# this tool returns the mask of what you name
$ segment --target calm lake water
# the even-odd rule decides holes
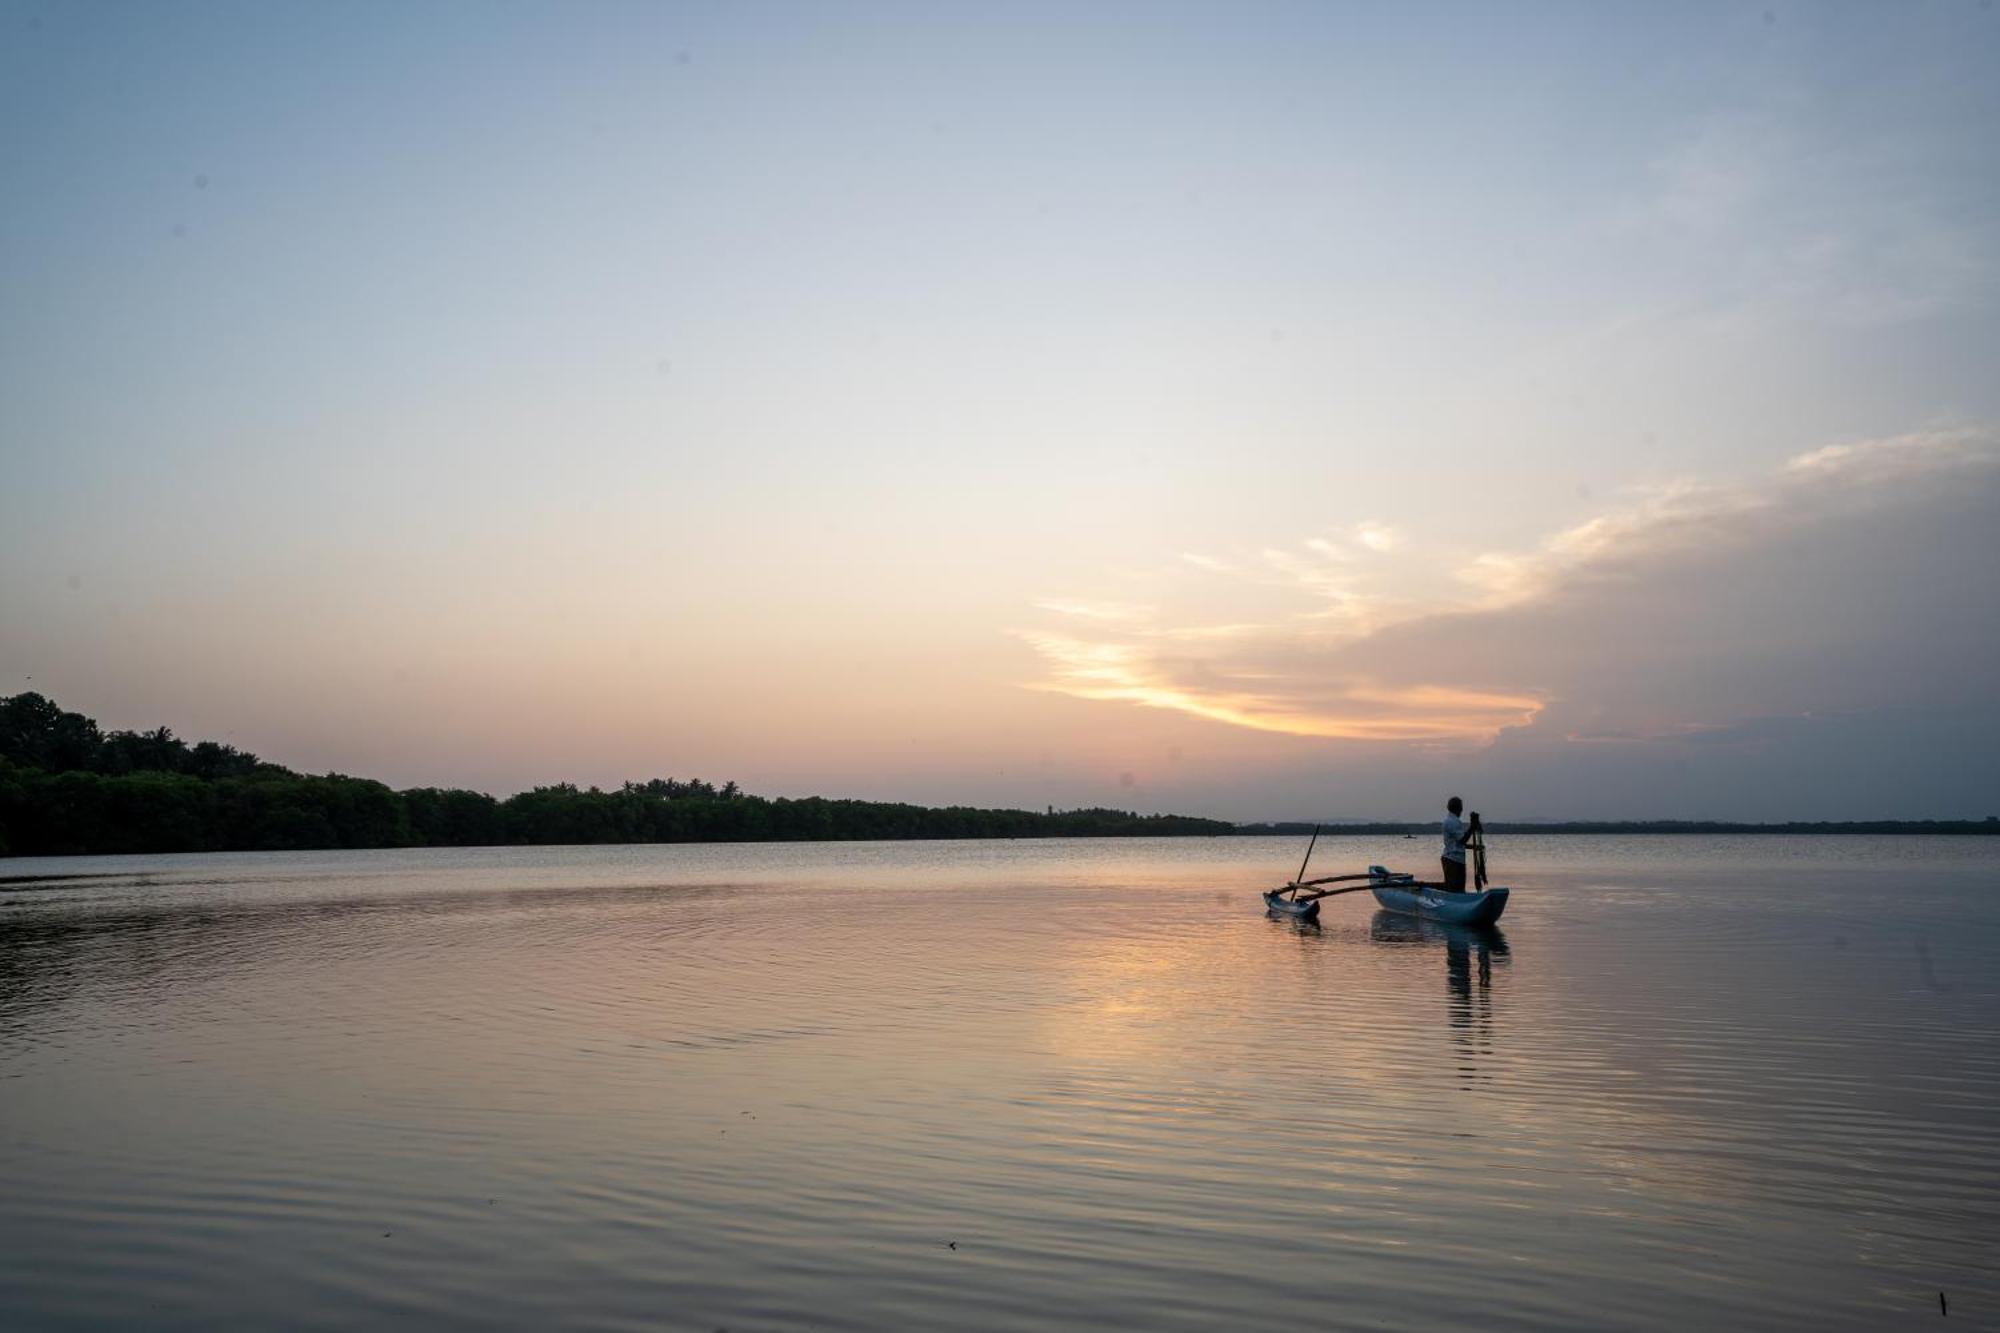
[[[1495,837],[1494,880],[1517,889],[1498,931],[1457,934],[1379,913],[1366,894],[1327,900],[1321,930],[1266,919],[1254,894],[1296,868],[1299,841],[1255,839],[512,849],[0,861],[0,1202],[0,1328],[128,1327],[822,1329],[1881,1328],[1937,1319],[1943,1291],[1956,1327],[2000,1327],[2000,842],[1981,838]],[[1431,841],[1322,838],[1314,868],[1434,867]]]

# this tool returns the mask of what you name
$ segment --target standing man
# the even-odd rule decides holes
[[[1465,841],[1469,833],[1469,825],[1460,817],[1464,805],[1459,797],[1455,796],[1448,799],[1446,817],[1443,823],[1443,846],[1442,851],[1443,887],[1446,892],[1464,892],[1466,884],[1466,854]]]

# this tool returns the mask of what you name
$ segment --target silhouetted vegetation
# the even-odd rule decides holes
[[[1218,835],[1235,831],[1224,821],[1099,809],[1035,812],[829,799],[768,799],[699,780],[657,779],[608,791],[565,784],[535,788],[503,800],[471,790],[426,788],[396,791],[379,782],[340,775],[302,775],[224,744],[184,742],[169,730],[102,732],[96,722],[31,692],[0,699],[0,855],[545,844],[1103,836]]]

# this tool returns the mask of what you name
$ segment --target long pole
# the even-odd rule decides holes
[[[1308,848],[1294,881],[1295,886],[1305,878],[1305,871],[1316,843],[1317,835],[1320,830],[1320,826],[1315,824]]]

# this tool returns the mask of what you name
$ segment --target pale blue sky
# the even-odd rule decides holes
[[[1441,773],[1493,763],[1580,698],[1626,698],[1575,668],[1574,640],[1548,640],[1547,661],[1454,687],[1481,695],[1465,737],[1396,736],[1362,756],[1311,674],[1330,634],[1445,614],[1504,614],[1470,570],[1515,569],[1561,532],[1654,511],[1663,487],[1809,510],[1822,502],[1834,564],[1844,525],[1822,491],[1785,490],[1785,460],[1828,446],[1919,435],[1971,452],[1971,469],[1939,494],[1991,488],[1991,425],[2000,418],[2000,15],[1992,6],[0,5],[0,689],[26,681],[117,726],[166,722],[302,766],[505,788],[680,772],[736,777],[756,789],[1073,804],[1098,799],[1228,813],[1405,813]],[[1871,778],[1869,758],[1936,748],[1879,718],[1925,682],[1856,667],[1819,708],[1869,719],[1852,780],[1791,805],[1771,794],[1824,761],[1763,741],[1683,792],[1687,757],[1562,748],[1490,781],[1535,787],[1535,813],[1903,813],[2000,802],[2000,770],[1975,745],[1918,787]],[[1722,731],[1799,711],[1721,684],[1727,662],[1661,684],[1659,738]],[[1244,680],[1319,736],[1217,720]],[[1121,652],[1114,698],[1061,692],[1081,649]],[[1109,638],[1072,634],[1077,602],[1141,609]],[[1258,671],[1193,631],[1256,623]],[[1977,524],[1934,554],[1942,567],[1993,567]],[[1360,573],[1343,546],[1358,524],[1395,539]],[[1991,628],[1991,605],[1935,607],[1941,622]],[[1531,726],[1494,699],[1538,700]],[[1443,676],[1406,663],[1394,689]]]

